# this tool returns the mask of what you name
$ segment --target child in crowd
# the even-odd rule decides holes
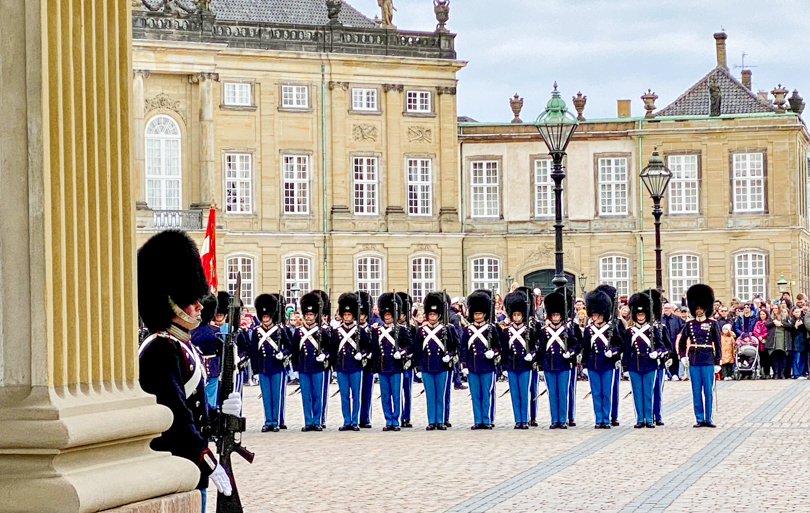
[[[721,365],[720,378],[731,381],[733,374],[736,335],[732,330],[730,324],[724,324],[721,333]]]

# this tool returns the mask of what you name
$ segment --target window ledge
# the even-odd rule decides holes
[[[293,107],[283,107],[279,106],[278,108],[278,112],[304,113],[310,113],[314,112],[313,108],[309,107],[305,108]]]
[[[219,106],[220,110],[243,111],[257,111],[257,105],[234,105],[222,104]]]
[[[382,110],[355,110],[350,108],[347,112],[352,115],[377,116],[381,116],[383,114]]]
[[[414,112],[404,111],[402,115],[407,117],[426,118],[434,118],[438,115],[434,112]]]

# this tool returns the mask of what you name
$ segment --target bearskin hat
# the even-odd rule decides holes
[[[302,314],[313,313],[317,316],[321,314],[322,305],[321,302],[321,296],[316,292],[318,291],[314,291],[304,295],[301,299],[300,306]]]
[[[331,304],[329,296],[326,292],[317,289],[312,291],[314,293],[320,298],[321,302],[321,310],[320,315],[325,316],[331,316]]]
[[[712,288],[704,284],[696,284],[687,289],[686,298],[688,307],[692,316],[697,317],[696,308],[700,307],[704,310],[705,316],[711,314],[714,301],[714,293]]]
[[[146,327],[153,332],[167,329],[175,315],[171,302],[182,309],[206,296],[210,289],[204,274],[197,246],[186,233],[178,230],[168,230],[152,236],[139,250],[137,255],[138,277],[138,301],[139,313]]]
[[[203,307],[200,319],[201,324],[209,324],[213,319],[217,311],[218,302],[216,296],[210,293],[200,301]]]
[[[529,315],[534,317],[535,313],[535,295],[533,289],[529,287],[524,286],[520,286],[515,290],[523,292],[529,304]]]
[[[358,317],[359,307],[359,297],[356,293],[350,292],[352,293],[344,293],[339,296],[338,303],[338,310],[340,317],[345,313],[351,313],[356,318]]]
[[[445,308],[447,308],[446,303],[445,294],[438,292],[429,292],[424,299],[424,305],[425,315],[432,313],[437,313],[440,317],[444,315]]]
[[[366,291],[362,290],[357,293],[359,297],[360,301],[360,313],[364,314],[368,318],[372,309],[372,303],[373,303],[371,295]]]
[[[407,317],[413,306],[413,302],[412,298],[409,294],[402,292],[397,292],[396,294],[399,298],[403,308],[399,311],[405,313]]]
[[[586,294],[585,300],[587,313],[589,317],[595,314],[601,315],[606,320],[610,319],[613,308],[613,300],[604,292],[598,288]]]
[[[634,294],[629,298],[628,305],[631,311],[631,317],[635,322],[637,313],[644,313],[648,323],[651,319],[652,302],[650,296],[644,292]]]
[[[268,316],[275,322],[278,318],[278,311],[280,306],[278,300],[277,295],[266,294],[262,294],[255,298],[254,305],[256,309],[256,316],[261,321],[264,315]]]
[[[217,304],[218,302],[216,313],[219,314],[228,315],[228,310],[230,302],[231,296],[228,292],[222,291],[217,293]]]
[[[390,313],[396,323],[398,313],[403,311],[402,301],[399,294],[389,293],[384,293],[379,296],[377,304],[380,317],[384,319],[384,313]]]
[[[467,309],[470,322],[473,322],[473,314],[476,312],[481,312],[488,321],[489,319],[489,314],[492,309],[492,292],[488,290],[474,290],[467,298]]]
[[[529,310],[529,301],[524,291],[520,290],[516,290],[506,295],[504,299],[504,305],[507,315],[510,321],[514,312],[519,312],[523,314],[525,323],[527,314]]]
[[[554,291],[545,297],[545,306],[547,317],[549,320],[552,314],[556,313],[560,314],[562,320],[566,320],[566,300],[565,295],[558,291]]]
[[[649,289],[643,292],[650,297],[652,304],[651,311],[653,319],[660,319],[663,314],[662,307],[663,309],[664,297],[659,289]]]

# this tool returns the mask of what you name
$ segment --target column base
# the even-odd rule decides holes
[[[212,203],[208,202],[196,202],[190,204],[189,207],[190,210],[202,210],[206,211],[210,209]]]
[[[200,513],[201,509],[201,493],[197,490],[193,491],[169,495],[145,501],[130,504],[117,508],[105,510],[100,513]]]
[[[146,201],[136,201],[136,210],[141,211],[151,211]]]

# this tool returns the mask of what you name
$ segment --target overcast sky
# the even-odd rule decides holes
[[[452,0],[448,28],[457,35],[456,46],[458,58],[469,63],[459,74],[458,113],[482,121],[511,121],[508,99],[517,93],[525,99],[522,120],[531,121],[543,110],[555,79],[572,113],[571,97],[580,91],[589,98],[584,117],[594,119],[616,116],[616,99],[631,99],[633,116],[645,113],[640,96],[650,87],[659,97],[656,106],[662,109],[717,65],[713,33],[725,28],[727,35],[728,66],[738,79],[742,52],[753,73],[753,89],[771,91],[779,82],[790,90],[796,89],[810,104],[810,0],[520,0]],[[436,23],[431,0],[395,0],[395,25],[404,30],[434,30]],[[380,12],[376,0],[347,0],[351,4],[371,19]]]

